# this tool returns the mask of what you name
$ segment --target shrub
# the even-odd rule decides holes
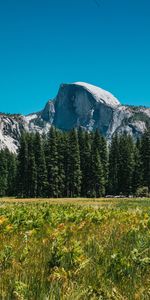
[[[136,192],[136,197],[149,197],[150,195],[149,196],[149,191],[147,186],[141,186],[143,187],[139,187]]]

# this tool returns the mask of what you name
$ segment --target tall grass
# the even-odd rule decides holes
[[[113,300],[138,299],[150,299],[150,205],[150,201],[144,200],[141,207],[131,199],[129,207],[126,201],[119,202],[112,208],[101,208],[68,204],[66,205],[54,205],[47,203],[15,203],[11,204],[3,202],[0,207],[0,299],[5,300],[76,300],[115,299]]]

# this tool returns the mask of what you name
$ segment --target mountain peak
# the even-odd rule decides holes
[[[114,133],[118,133],[125,132],[135,137],[135,138],[140,137],[143,132],[150,126],[150,108],[136,107],[132,107],[121,105],[117,98],[116,98],[110,93],[97,86],[83,82],[74,82],[76,83],[65,84],[61,84],[57,95],[52,101],[48,101],[45,106],[44,109],[39,112],[31,114],[27,116],[23,116],[4,114],[0,114],[0,149],[7,147],[12,152],[16,152],[19,145],[20,136],[22,131],[34,132],[38,132],[41,134],[46,134],[52,125],[59,129],[67,131],[80,126],[89,132],[98,129],[106,138],[109,142]]]
[[[82,82],[76,82],[72,84],[75,85],[80,86],[82,87],[87,91],[92,94],[96,101],[99,102],[100,102],[108,106],[115,107],[119,106],[120,104],[119,100],[109,92],[99,87],[88,83]]]

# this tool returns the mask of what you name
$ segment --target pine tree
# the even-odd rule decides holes
[[[93,135],[93,139],[95,147],[95,150],[97,147],[98,153],[99,153],[102,166],[103,170],[104,182],[105,186],[106,186],[108,179],[108,152],[106,139],[101,135],[98,129],[96,129],[95,133]]]
[[[5,150],[1,150],[0,153],[0,196],[3,197],[1,196],[6,196],[8,181],[8,176],[7,161],[5,153]]]
[[[37,177],[37,193],[36,191],[37,197],[46,197],[47,195],[48,186],[47,171],[46,165],[44,148],[43,143],[44,143],[42,138],[41,137],[39,133],[37,133],[35,134],[34,143],[34,148],[35,158]],[[45,138],[46,140],[46,137]]]
[[[80,196],[81,188],[81,178],[80,159],[79,147],[77,131],[74,129],[69,133],[68,144],[68,180],[67,178],[68,183],[67,196],[73,197],[77,197]]]
[[[104,174],[105,186],[108,184],[108,148],[107,144],[106,139],[105,137],[101,136],[101,141],[100,152],[100,156],[103,169]]]
[[[58,188],[59,182],[59,177],[58,158],[58,145],[57,140],[56,129],[53,128],[55,127],[51,127],[48,137],[48,140],[46,148],[46,159],[47,163],[48,179],[48,197],[52,197],[57,198],[59,194],[58,192],[59,186]]]
[[[108,188],[109,193],[113,195],[117,195],[119,192],[119,181],[118,177],[119,167],[119,139],[117,134],[115,134],[112,138],[109,151],[109,163]]]
[[[8,151],[6,152],[7,166],[7,170],[8,174],[7,179],[7,196],[15,196],[16,194],[16,176],[17,164],[16,155],[11,153]]]
[[[58,182],[58,197],[64,197],[65,195],[65,157],[66,145],[66,141],[65,134],[63,132],[59,131],[57,132],[58,150]]]
[[[131,193],[132,189],[133,167],[134,168],[134,160],[133,148],[134,150],[133,144],[133,140],[131,136],[125,133],[121,135],[119,139],[119,160],[118,177],[118,181],[119,193],[122,194],[127,195],[127,196]]]
[[[69,133],[64,133],[64,147],[65,145],[64,154],[64,175],[65,173],[64,183],[65,187],[64,188],[64,193],[65,197],[68,197],[70,193],[68,192],[70,191],[69,188],[69,184],[70,180],[69,175],[70,177],[69,172],[69,168],[70,154],[69,156],[70,151],[69,138]]]
[[[150,129],[143,134],[141,142],[141,152],[142,168],[142,180],[143,186],[147,186],[150,192]]]
[[[81,178],[82,176],[81,185],[81,196],[86,197],[87,197],[89,193],[90,177],[90,152],[91,148],[90,141],[90,134],[86,131],[81,128],[79,128],[78,135],[79,142],[80,156]]]
[[[35,198],[37,194],[37,170],[35,161],[34,144],[34,135],[30,135],[28,138],[28,189],[27,196],[33,198]]]
[[[100,155],[97,148],[95,147],[94,140],[91,149],[90,166],[91,173],[90,174],[90,191],[89,196],[92,197],[100,197],[104,195],[105,193],[105,186],[103,170],[101,162]]]
[[[139,138],[134,146],[134,160],[133,171],[132,186],[132,190],[133,194],[135,194],[137,190],[142,184],[142,167],[140,151],[140,141]]]
[[[28,195],[28,146],[27,142],[28,136],[26,133],[22,133],[20,140],[20,145],[18,151],[18,156],[17,171],[17,175],[16,188],[17,196],[22,197],[27,197]]]

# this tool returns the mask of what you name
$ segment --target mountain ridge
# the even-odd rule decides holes
[[[47,133],[52,125],[59,129],[68,131],[69,130],[80,126],[86,130],[91,131],[98,129],[105,136],[107,140],[111,140],[111,137],[116,133],[126,132],[137,138],[150,126],[150,108],[139,106],[122,105],[118,99],[110,93],[96,86],[83,82],[77,82],[69,84],[61,84],[57,95],[54,99],[47,101],[44,109],[38,112],[29,114],[25,116],[20,114],[6,114],[0,113],[0,149],[7,147],[12,152],[16,152],[19,145],[19,138],[22,131],[32,132]]]

